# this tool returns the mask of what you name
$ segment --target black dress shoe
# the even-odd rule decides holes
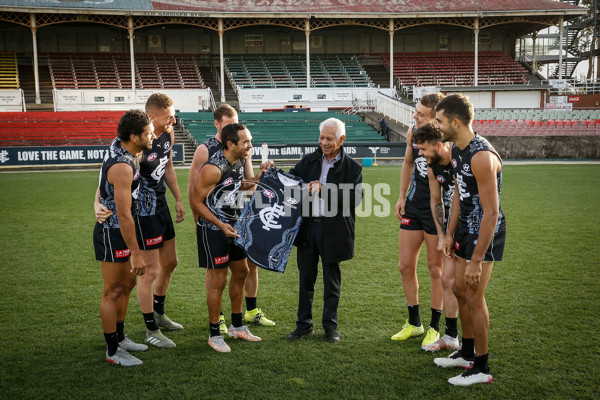
[[[340,333],[335,329],[329,329],[325,330],[325,335],[328,342],[339,342],[341,338]]]
[[[297,340],[314,333],[314,331],[313,327],[309,327],[311,328],[302,329],[298,328],[288,335],[288,339],[291,340]]]

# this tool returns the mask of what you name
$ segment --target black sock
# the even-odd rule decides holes
[[[474,342],[474,338],[464,338],[464,336],[462,340],[461,353],[464,359],[469,360],[473,360],[473,359],[475,355]]]
[[[124,321],[117,321],[117,325],[116,325],[118,341],[119,342],[123,341],[125,337],[124,336],[124,325],[125,325]]]
[[[107,348],[108,354],[109,356],[113,356],[116,352],[118,347],[118,344],[117,331],[110,333],[104,333],[105,340],[107,344]]]
[[[154,295],[154,311],[158,313],[159,315],[163,315],[164,313],[164,307],[166,296],[167,295],[162,296]]]
[[[489,353],[481,356],[475,356],[474,364],[474,368],[475,368],[482,372],[486,374],[490,372],[488,363],[488,359]]]
[[[234,327],[240,327],[243,325],[242,318],[242,313],[232,313],[231,315],[233,328]]]
[[[215,324],[209,323],[210,327],[210,336],[212,337],[221,335],[219,328],[219,323]]]
[[[440,331],[439,326],[440,319],[442,314],[442,310],[431,308],[431,318],[430,327],[434,328],[438,333]]]
[[[450,318],[446,317],[446,323],[445,334],[451,337],[456,338],[458,334],[457,327],[457,318]]]
[[[144,320],[146,325],[147,329],[151,331],[155,331],[159,329],[155,321],[153,312],[149,313],[143,313]]]
[[[247,311],[250,311],[255,309],[256,307],[257,309],[257,298],[255,297],[245,297],[246,303],[246,307]]]
[[[413,326],[417,327],[421,326],[420,316],[419,315],[419,304],[411,306],[411,305],[406,306],[408,307],[409,317],[409,324],[413,325]]]

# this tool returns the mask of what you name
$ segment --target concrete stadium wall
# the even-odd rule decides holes
[[[487,138],[500,154],[503,159],[600,159],[600,136],[513,136],[509,137],[487,136]]]

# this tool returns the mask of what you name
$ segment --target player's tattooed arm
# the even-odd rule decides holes
[[[444,221],[444,208],[442,203],[436,203],[435,206],[434,217],[438,225],[442,230],[442,232],[445,236],[446,232]]]

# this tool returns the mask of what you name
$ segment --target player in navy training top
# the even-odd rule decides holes
[[[430,196],[430,205],[437,231],[438,240],[437,247],[438,252],[442,250],[445,238],[445,234],[454,192],[454,182],[451,155],[452,143],[441,143],[442,135],[432,121],[422,126],[413,133],[413,142],[419,146],[419,155],[425,158],[428,164],[428,176]],[[432,343],[421,346],[425,351],[455,350],[459,348],[457,319],[458,311],[458,304],[453,291],[454,275],[454,262],[444,256],[443,261],[442,281],[445,318],[446,327],[444,336]]]
[[[126,314],[129,295],[135,284],[137,274],[143,276],[146,268],[146,263],[138,244],[134,219],[137,215],[137,206],[136,202],[140,188],[139,157],[144,149],[150,147],[153,139],[153,127],[150,119],[142,110],[130,110],[123,115],[118,126],[118,137],[113,141],[105,158],[100,172],[99,185],[100,203],[112,213],[101,223],[96,222],[93,239],[95,249],[96,259],[101,262],[102,274],[104,283],[100,305],[100,314],[107,347],[106,358],[108,362],[128,366],[142,364],[140,360],[130,355],[127,350],[145,350],[147,346],[134,343],[124,337],[123,325],[118,326]]]
[[[239,197],[242,191],[253,187],[258,181],[264,169],[254,178],[243,181],[245,159],[251,156],[251,134],[244,125],[234,123],[224,127],[222,133],[223,150],[216,152],[206,164],[201,168],[192,190],[190,201],[193,211],[199,216],[197,226],[197,239],[199,262],[200,267],[207,268],[206,279],[207,301],[209,312],[210,335],[208,344],[219,353],[232,351],[225,342],[219,328],[221,303],[222,294],[227,282],[228,268],[232,271],[229,286],[229,294],[231,301],[232,323],[228,330],[228,336],[251,341],[260,341],[259,337],[253,335],[242,322],[243,287],[248,270],[245,253],[237,246],[233,245],[233,238],[239,237],[233,226],[241,209]]]
[[[436,364],[442,366],[469,366],[473,361],[473,368],[465,373],[449,379],[449,383],[462,386],[491,382],[492,378],[488,364],[488,345],[489,313],[484,295],[495,261],[500,261],[503,253],[506,227],[505,217],[500,204],[500,198],[502,179],[502,161],[496,151],[487,140],[477,135],[472,128],[473,106],[467,96],[456,94],[447,97],[436,106],[436,119],[444,141],[454,141],[452,152],[453,171],[455,178],[455,191],[453,209],[449,223],[444,248],[445,255],[455,259],[455,276],[454,291],[458,301],[463,332],[462,348],[447,358],[434,359]]]
[[[396,218],[401,221],[399,233],[399,258],[398,267],[401,274],[402,284],[408,308],[408,318],[400,331],[392,336],[392,340],[405,340],[409,338],[422,335],[425,331],[419,315],[419,286],[416,269],[420,250],[424,241],[427,248],[427,264],[431,281],[431,315],[430,326],[422,342],[422,346],[427,346],[439,340],[439,323],[443,306],[443,294],[442,281],[443,257],[441,251],[437,251],[437,233],[430,206],[429,183],[427,173],[427,162],[424,157],[420,156],[418,145],[413,142],[412,136],[415,131],[426,123],[435,119],[434,107],[443,96],[440,92],[423,96],[415,108],[414,120],[415,124],[407,134],[407,147],[401,172],[400,193],[395,209]]]
[[[188,196],[191,197],[192,188],[202,167],[216,151],[222,150],[221,137],[221,132],[224,126],[229,124],[238,122],[238,115],[235,109],[227,104],[222,104],[214,111],[214,124],[217,131],[215,135],[206,140],[196,148],[189,173],[188,188]],[[244,286],[246,305],[246,311],[243,318],[247,322],[253,322],[265,326],[274,326],[276,323],[267,318],[261,308],[258,308],[258,302],[257,298],[258,290],[258,267],[247,259],[249,271]],[[251,179],[254,175],[250,156],[246,161],[244,168],[245,179]],[[227,326],[225,322],[225,317],[221,313],[220,322],[220,327],[222,334],[227,334]],[[194,221],[197,221],[197,215],[194,215]]]
[[[176,201],[177,222],[181,222],[185,216],[185,209],[178,186],[172,161],[172,146],[174,142],[173,126],[175,122],[173,101],[163,93],[154,93],[148,99],[145,106],[147,112],[153,122],[156,138],[151,149],[146,149],[141,160],[140,169],[142,179],[138,204],[138,214],[136,225],[140,245],[147,263],[147,272],[138,282],[137,294],[143,319],[147,328],[146,342],[160,348],[172,348],[176,344],[161,333],[159,327],[169,330],[181,330],[184,326],[171,320],[165,313],[164,308],[167,290],[174,270],[178,263],[175,242],[175,232],[166,197],[166,185],[170,189]],[[103,216],[101,207],[96,202],[95,207],[98,220]]]

